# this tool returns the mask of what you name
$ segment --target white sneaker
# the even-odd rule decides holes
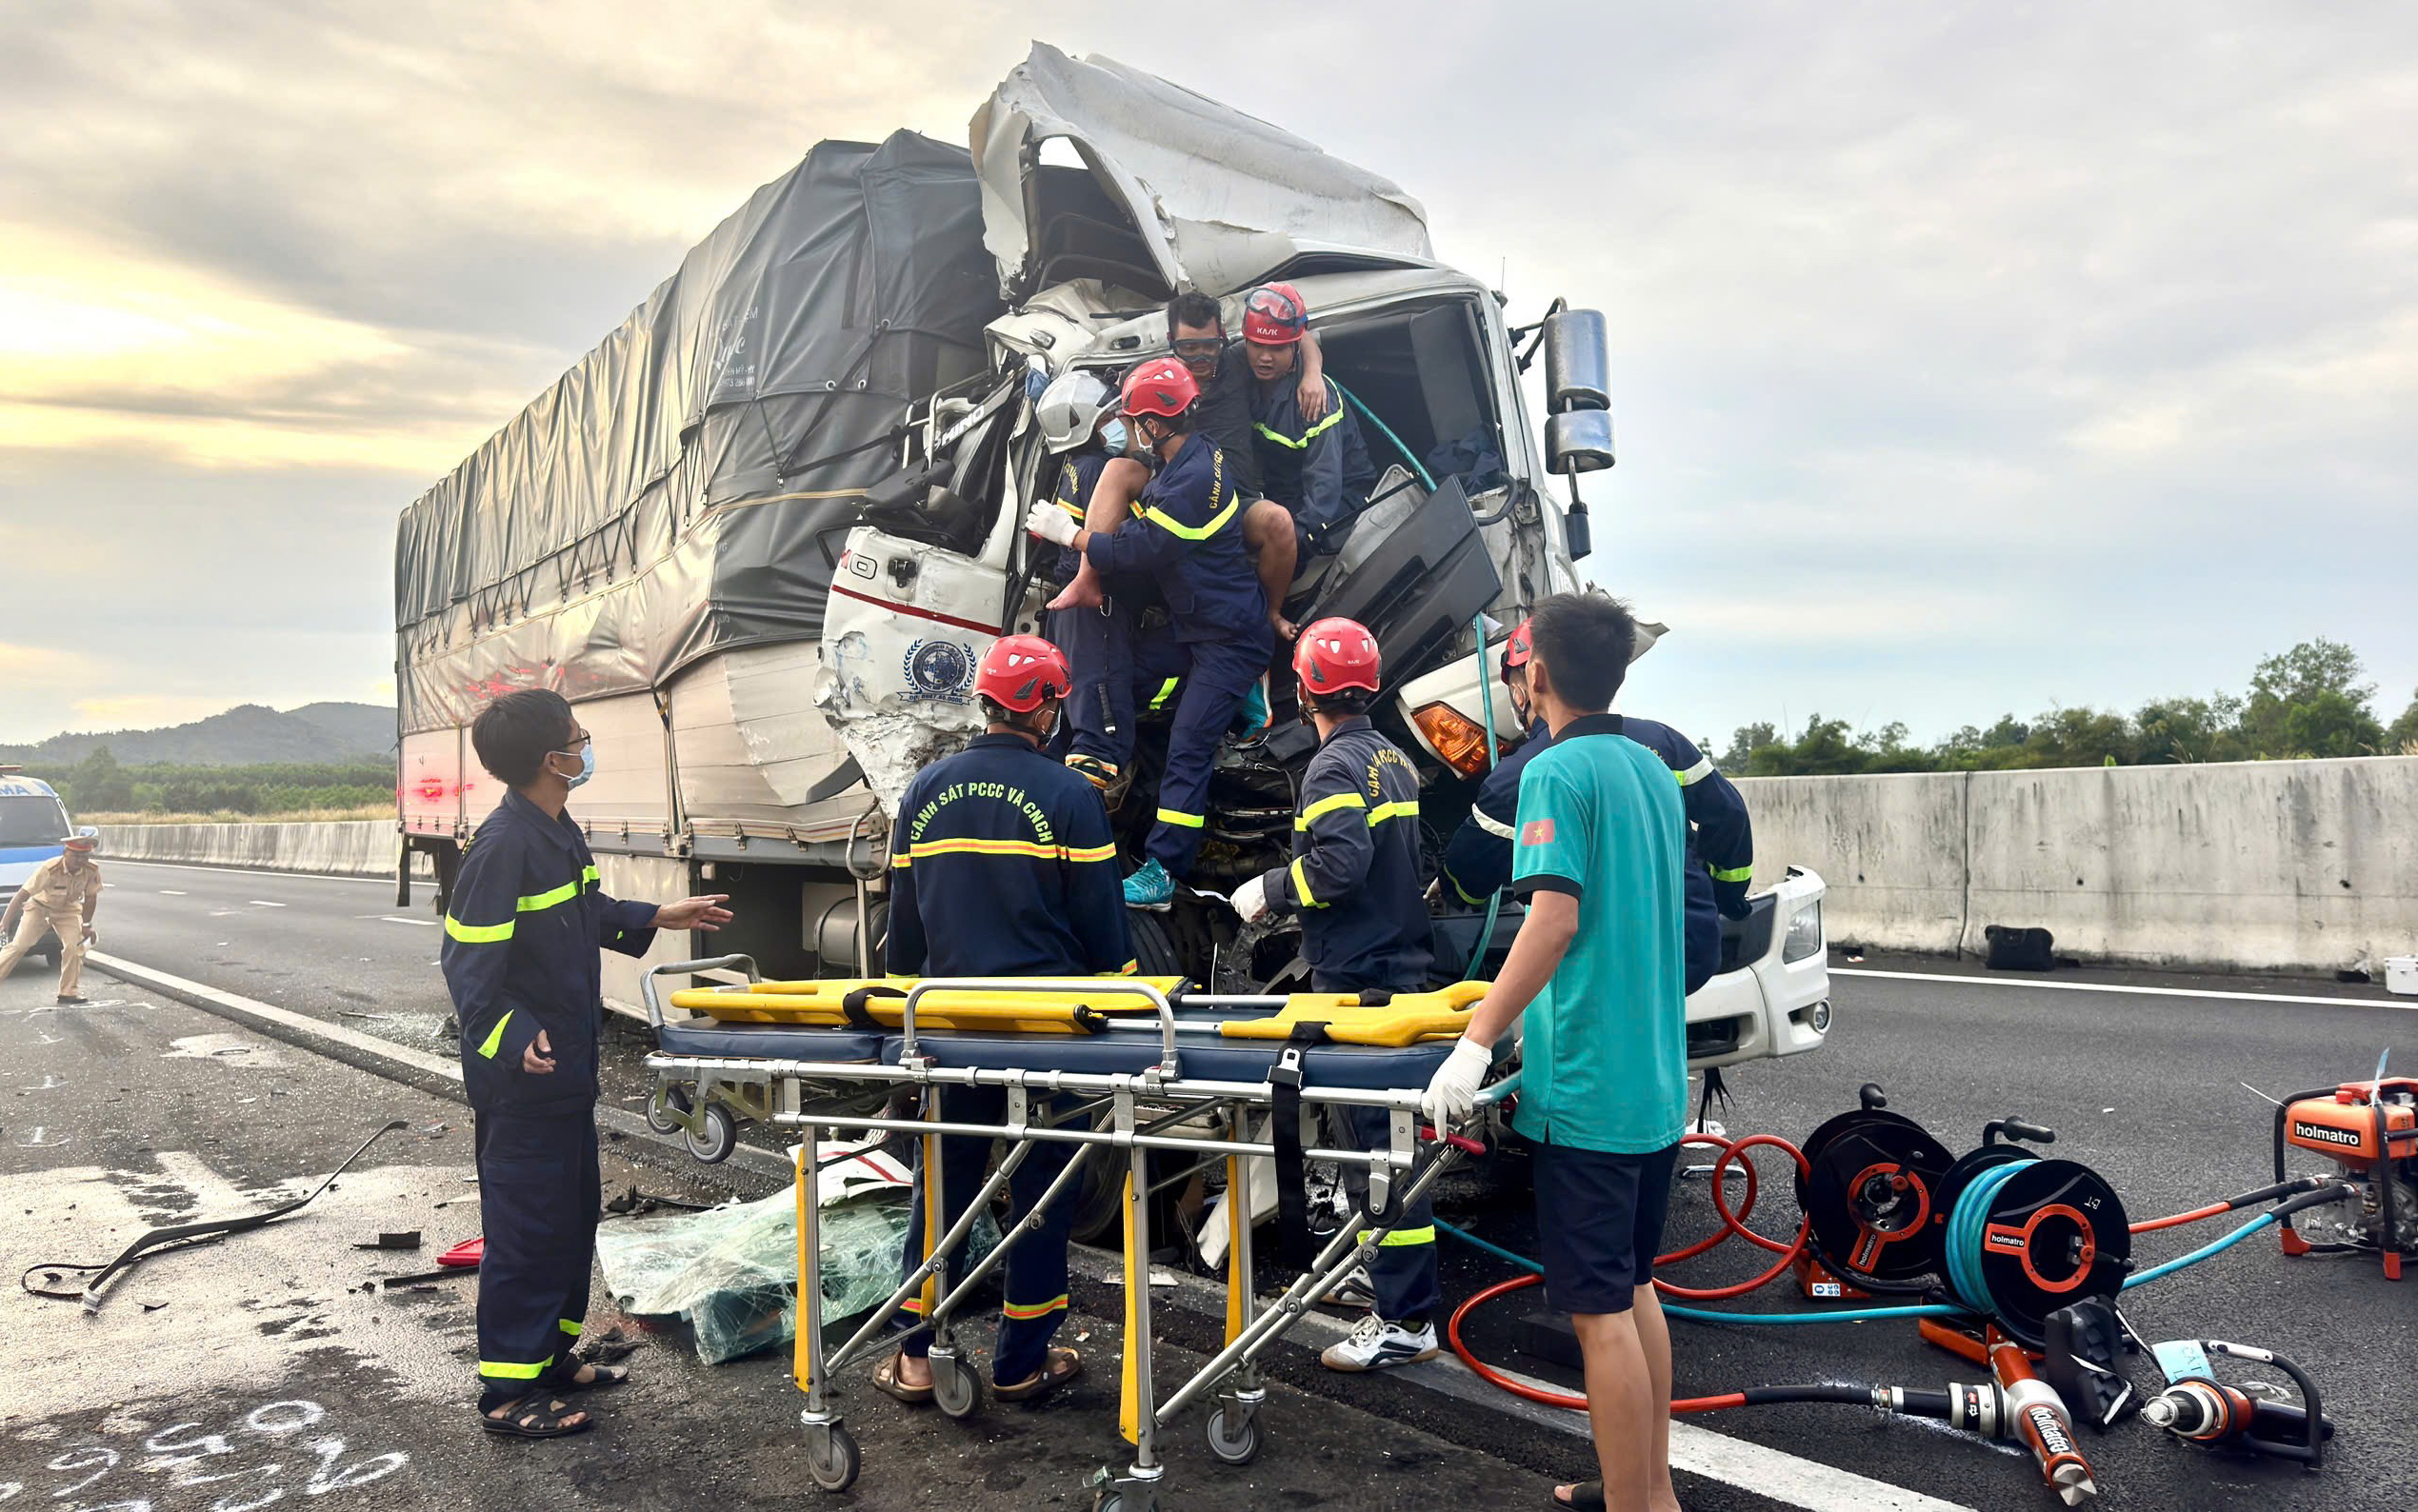
[[[1327,1368],[1347,1373],[1367,1372],[1432,1359],[1440,1352],[1436,1331],[1431,1323],[1416,1330],[1381,1319],[1373,1313],[1364,1316],[1348,1339],[1324,1350],[1320,1360]]]
[[[1324,1303],[1349,1308],[1373,1309],[1375,1303],[1373,1283],[1364,1263],[1348,1270],[1321,1299]]]

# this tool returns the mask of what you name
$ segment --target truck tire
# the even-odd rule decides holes
[[[1164,919],[1157,913],[1144,909],[1128,908],[1129,942],[1135,955],[1137,974],[1144,977],[1186,976],[1185,965]]]
[[[41,953],[51,970],[55,971],[60,967],[63,957],[64,946],[54,936],[50,942],[41,948]]]

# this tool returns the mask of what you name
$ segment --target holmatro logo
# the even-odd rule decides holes
[[[2359,1131],[2295,1121],[2292,1131],[2296,1137],[2340,1145],[2356,1146],[2364,1144],[2364,1137]]]

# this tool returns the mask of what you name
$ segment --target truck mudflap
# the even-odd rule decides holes
[[[970,618],[969,614],[995,614],[1006,598],[1006,573],[961,554],[860,525],[851,530],[834,574],[825,617],[815,701],[843,740],[885,810],[893,811],[907,785],[920,767],[982,729],[983,721],[972,691],[979,655],[1002,630],[997,619]]]

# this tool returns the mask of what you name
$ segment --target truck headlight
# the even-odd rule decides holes
[[[1783,963],[1790,964],[1814,956],[1822,950],[1821,905],[1819,900],[1796,911],[1790,920],[1783,945]]]

